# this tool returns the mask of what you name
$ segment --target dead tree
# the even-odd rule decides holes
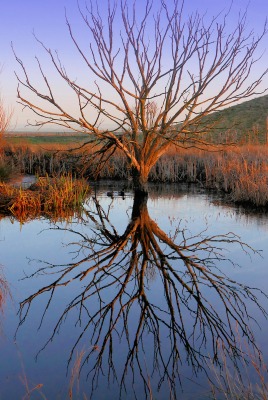
[[[88,41],[87,51],[79,42],[69,19],[66,17],[70,38],[83,62],[88,69],[90,84],[87,86],[81,77],[72,77],[57,54],[39,40],[61,80],[65,81],[78,104],[70,110],[65,109],[56,87],[53,88],[40,61],[36,58],[41,78],[46,88],[42,91],[32,80],[22,60],[16,56],[23,74],[18,74],[18,97],[21,104],[34,112],[38,119],[34,125],[44,126],[50,123],[88,134],[94,156],[102,156],[105,161],[113,154],[115,149],[124,153],[132,173],[135,192],[147,195],[147,182],[150,169],[172,144],[176,146],[200,146],[206,142],[206,134],[210,128],[207,116],[220,110],[259,93],[259,86],[267,72],[266,70],[256,78],[251,79],[251,73],[260,56],[258,52],[259,45],[267,30],[266,22],[260,35],[255,37],[253,32],[247,30],[247,18],[245,13],[241,15],[232,31],[227,30],[231,11],[210,20],[196,12],[188,17],[181,0],[168,1],[164,0],[158,1],[146,0],[141,11],[136,1],[115,1],[107,0],[105,12],[100,12],[97,3],[92,0],[85,9],[79,8],[82,21],[85,25]],[[110,124],[110,130],[103,129],[103,122]]]
[[[75,235],[71,252],[73,261],[65,265],[44,264],[25,279],[36,278],[39,274],[51,277],[51,282],[38,290],[22,301],[20,305],[20,326],[30,318],[33,303],[47,297],[40,319],[41,325],[55,305],[59,313],[59,318],[52,329],[42,351],[63,328],[64,322],[72,315],[75,324],[79,329],[70,353],[69,364],[75,354],[75,350],[85,342],[91,345],[84,356],[81,369],[88,368],[93,393],[98,386],[99,378],[104,374],[112,381],[118,381],[121,393],[125,390],[129,374],[132,382],[142,382],[146,398],[150,398],[150,387],[148,377],[148,370],[159,379],[156,385],[160,388],[163,382],[168,382],[172,398],[176,398],[177,384],[180,379],[180,366],[187,362],[195,372],[200,370],[207,371],[208,349],[214,362],[218,363],[218,342],[224,343],[227,354],[235,364],[243,355],[237,335],[238,331],[256,348],[249,321],[253,320],[247,309],[247,300],[251,301],[266,315],[265,309],[260,303],[258,291],[231,279],[224,272],[227,263],[232,261],[226,258],[224,248],[239,244],[244,251],[251,250],[232,233],[209,237],[205,231],[195,236],[189,235],[178,225],[169,236],[149,216],[145,199],[141,200],[135,197],[131,220],[123,233],[119,234],[115,226],[110,222],[109,211],[105,211],[96,199],[87,213],[91,229],[82,233],[69,229]],[[56,299],[61,291],[64,299],[69,292],[73,296],[59,309]],[[123,365],[118,366],[116,349],[121,342],[120,359]],[[154,280],[158,280],[157,296],[154,296]],[[152,353],[152,359],[148,359],[148,353]]]

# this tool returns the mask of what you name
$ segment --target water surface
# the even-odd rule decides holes
[[[214,261],[218,275],[243,285],[267,291],[267,245],[268,241],[267,216],[224,205],[219,199],[198,189],[169,185],[152,188],[146,209],[138,210],[139,223],[133,216],[133,195],[127,190],[125,197],[119,196],[115,186],[113,198],[106,195],[111,189],[110,184],[96,188],[97,208],[95,199],[90,198],[86,206],[89,215],[67,221],[53,223],[42,218],[23,224],[7,217],[0,220],[0,247],[2,274],[8,284],[11,297],[6,299],[1,315],[0,399],[21,399],[28,390],[33,390],[31,399],[40,398],[40,390],[47,399],[67,399],[75,366],[90,353],[90,357],[82,368],[78,386],[73,384],[73,398],[82,398],[84,392],[88,399],[93,390],[93,398],[104,399],[118,399],[120,394],[123,399],[144,398],[151,391],[155,399],[166,399],[170,389],[169,377],[173,377],[177,396],[181,399],[209,399],[209,384],[204,370],[198,371],[199,352],[208,357],[213,354],[213,342],[207,325],[206,344],[202,335],[202,327],[195,313],[196,307],[195,301],[181,288],[178,292],[181,296],[174,314],[179,329],[183,326],[185,335],[176,343],[180,357],[174,365],[166,359],[172,354],[174,343],[170,326],[170,310],[165,295],[170,290],[172,301],[176,302],[174,287],[165,274],[165,266],[155,268],[149,256],[143,257],[148,245],[159,246],[159,251],[167,252],[171,243],[181,245],[185,256],[197,254],[200,260],[207,257],[207,251],[200,243],[207,238],[221,235],[228,240],[223,243],[216,241],[215,245],[223,255]],[[100,308],[110,303],[123,285],[132,262],[135,267],[129,277],[122,299],[114,304],[114,315],[118,315],[124,302],[126,308],[127,301],[138,291],[140,296],[130,304],[128,314],[123,312],[113,328],[112,339],[107,345],[96,367],[95,361],[102,352],[102,345],[109,330],[110,319],[103,314],[100,319],[89,323],[90,319]],[[268,325],[256,303],[267,309],[267,301],[257,290],[255,301],[244,295],[243,300],[246,311],[255,318],[259,326],[252,320],[249,325],[254,333],[256,342],[263,352],[264,361],[268,361],[268,352],[266,344]],[[81,280],[75,277],[87,267],[97,265],[106,249],[113,244],[113,251],[118,251],[120,242],[121,247],[112,269],[105,269],[101,279],[98,270],[89,297],[74,307],[69,307],[92,280],[93,269]],[[219,316],[219,320],[228,325],[223,304],[211,286],[200,279],[199,283],[201,296],[212,304]],[[184,261],[179,260],[170,252],[169,262],[189,286],[193,285]],[[143,291],[158,318],[140,320],[144,306]],[[67,266],[78,264],[63,279],[64,284],[51,290],[51,284]],[[195,351],[196,364],[194,370],[191,356],[187,352],[185,340],[189,341]],[[131,259],[135,240],[140,241],[137,245],[137,262]],[[22,314],[18,314],[20,303],[33,296],[25,305]],[[129,353],[138,331],[134,354]],[[144,263],[144,278],[140,278],[142,259]],[[191,336],[194,324],[197,324],[194,341]],[[161,358],[170,371],[165,374]],[[198,242],[200,248],[194,249],[193,244]],[[249,248],[261,250],[259,255]],[[46,268],[50,265],[56,266],[52,271]],[[162,263],[155,249],[157,262]],[[98,338],[98,332],[103,322],[103,328]],[[241,246],[240,240],[251,247]],[[139,292],[141,283],[145,288]]]

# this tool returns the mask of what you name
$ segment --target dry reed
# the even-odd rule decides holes
[[[76,394],[75,398],[79,398],[80,384],[80,374],[81,366],[83,362],[83,359],[85,355],[85,350],[83,349],[79,352],[77,352],[76,359],[73,366],[71,373],[68,394],[69,399],[71,400],[75,397],[73,397],[74,393],[74,388],[76,385]],[[83,394],[83,400],[86,400],[87,398],[84,392]]]
[[[221,368],[216,368],[211,360],[211,364],[210,368],[212,371],[214,377],[213,382],[211,380],[211,391],[213,400],[223,399],[230,400],[268,400],[268,371],[260,353],[255,350],[250,351],[246,344],[246,353],[243,352],[244,356],[239,365],[231,367],[228,363],[226,358],[224,346],[221,344],[219,347],[219,356],[221,360]],[[241,344],[241,338],[239,338],[240,342]]]
[[[221,151],[211,151],[191,150],[191,152],[181,151],[168,154],[162,157],[151,172],[151,178],[153,181],[170,182],[190,182],[199,183],[209,189],[213,189],[222,191],[228,194],[228,199],[234,202],[251,204],[255,206],[268,206],[268,147],[257,145],[248,145],[237,147],[229,147]]]
[[[227,193],[230,201],[248,203],[258,206],[268,206],[268,147],[261,145],[244,145],[242,146],[225,146],[220,148],[212,147],[205,150],[191,149],[174,149],[163,155],[150,172],[149,180],[153,182],[169,182],[176,183],[185,182],[198,183],[209,189],[214,189]],[[6,157],[13,168],[19,168],[22,173],[42,175],[69,174],[92,178],[97,161],[93,163],[88,157],[89,149],[82,154],[82,149],[71,152],[65,151],[55,152],[52,147],[50,151],[42,149],[37,150],[33,147],[20,147],[12,148],[5,148]],[[131,171],[124,156],[118,153],[105,164],[99,175],[99,179],[131,179]]]
[[[0,183],[0,213],[11,214],[21,221],[25,221],[43,215],[52,218],[63,218],[79,210],[82,206],[83,202],[89,193],[89,184],[83,179],[77,180],[68,175],[55,178],[46,177],[40,178],[26,190],[9,185],[5,183]]]
[[[0,264],[0,315],[2,314],[3,316],[4,312],[4,307],[8,297],[11,297],[11,292],[10,294],[9,286],[2,272],[2,268]],[[0,327],[1,325],[1,320],[0,322]]]

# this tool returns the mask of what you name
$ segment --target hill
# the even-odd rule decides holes
[[[215,121],[219,121],[214,129],[210,129],[211,134],[209,139],[206,134],[207,139],[214,141],[223,141],[226,136],[230,139],[246,142],[253,142],[266,143],[266,139],[267,125],[266,121],[268,116],[268,94],[225,109],[216,113],[212,114],[205,119],[204,130]],[[7,133],[5,136],[8,143],[17,144],[30,144],[34,145],[39,144],[57,144],[68,145],[80,143],[87,140],[88,135],[78,134],[74,132],[66,133],[49,131],[51,132],[17,132]],[[202,130],[202,126],[197,128]]]
[[[208,117],[209,121],[213,121],[217,118],[220,122],[217,126],[218,135],[222,135],[227,131],[237,139],[244,141],[258,141],[261,143],[266,143],[266,133],[267,129],[266,120],[268,116],[268,95],[265,95],[225,109]]]

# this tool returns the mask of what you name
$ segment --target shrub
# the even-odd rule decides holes
[[[27,189],[17,188],[5,183],[0,183],[0,212],[7,214],[11,214],[21,221],[38,217],[44,215],[50,218],[64,217],[72,215],[76,211],[80,210],[85,199],[88,195],[89,191],[89,184],[84,180],[78,180],[74,179],[70,176],[64,176],[57,178],[52,178],[48,177],[40,178],[36,182]]]

